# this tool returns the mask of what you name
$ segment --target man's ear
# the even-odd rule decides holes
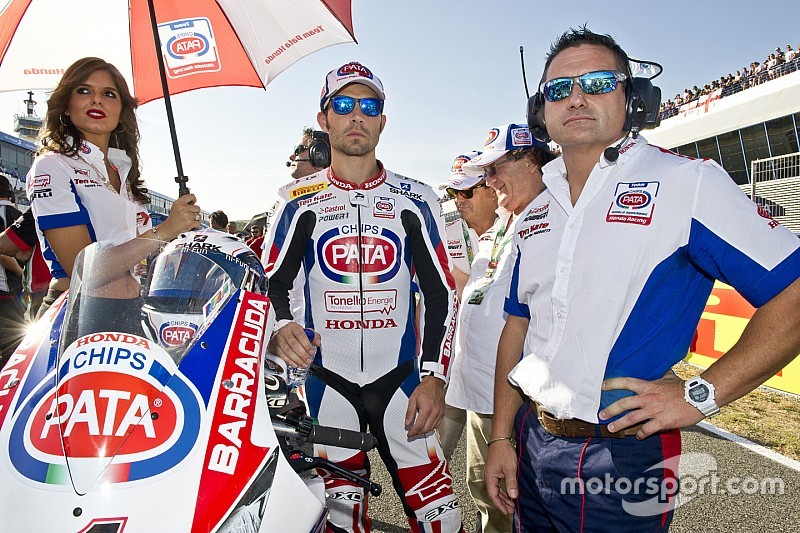
[[[317,117],[318,125],[320,126],[321,130],[327,133],[329,131],[328,128],[327,117],[325,113],[321,111],[319,111]]]
[[[386,123],[386,116],[384,115],[382,115],[380,128],[379,133],[382,133],[385,127]]]

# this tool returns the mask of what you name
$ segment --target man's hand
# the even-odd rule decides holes
[[[490,445],[487,459],[484,470],[484,479],[488,493],[494,505],[506,515],[514,513],[514,501],[518,496],[517,469],[517,458],[516,451],[510,441],[502,440]],[[505,488],[500,485],[504,480]]]
[[[603,383],[602,390],[630,390],[637,394],[616,401],[599,413],[601,422],[627,411],[631,411],[609,425],[608,430],[615,432],[646,421],[636,434],[637,439],[644,439],[658,432],[692,425],[702,420],[704,416],[700,411],[684,400],[684,382],[670,370],[665,376],[657,380],[649,381],[629,377],[608,379]]]
[[[405,419],[405,424],[408,431],[408,439],[428,433],[438,427],[445,414],[444,389],[445,382],[440,379],[430,375],[423,378],[410,397]]]
[[[277,331],[271,339],[268,345],[268,350],[272,353],[279,356],[290,365],[294,367],[307,367],[313,362],[313,358],[316,350],[315,347],[321,345],[319,334],[315,334],[314,343],[310,343],[302,327],[295,322],[289,322]]]

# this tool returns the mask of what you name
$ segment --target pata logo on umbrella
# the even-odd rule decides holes
[[[203,72],[213,72],[221,70],[221,64],[215,39],[210,20],[206,18],[195,18],[168,22],[159,25],[159,34],[162,44],[162,54],[164,58],[166,71],[169,77],[176,78]]]

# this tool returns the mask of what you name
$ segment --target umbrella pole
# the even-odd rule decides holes
[[[189,189],[187,185],[188,177],[184,175],[178,142],[167,79],[161,50],[161,46],[153,0],[148,0],[148,4],[153,36],[161,81],[166,110],[178,175],[175,179],[179,186],[179,197],[190,193]]]

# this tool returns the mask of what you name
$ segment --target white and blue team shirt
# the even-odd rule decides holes
[[[598,423],[598,412],[631,391],[600,391],[604,379],[628,376],[648,380],[658,379],[685,356],[716,278],[734,287],[756,308],[766,303],[800,276],[800,240],[751,202],[716,162],[691,159],[648,144],[641,136],[623,146],[616,164],[601,159],[592,171],[576,205],[572,205],[562,157],[542,168],[547,189],[526,208],[516,227],[512,252],[512,278],[505,309],[509,314],[530,318],[522,359],[509,375],[509,380],[559,418],[575,418]]]
[[[71,157],[56,152],[48,152],[36,157],[27,176],[27,192],[35,218],[44,257],[53,276],[59,278],[67,276],[44,235],[43,231],[86,224],[92,241],[116,246],[131,239],[152,227],[147,207],[130,198],[125,182],[133,163],[124,151],[112,148],[108,150],[109,160],[117,167],[123,186],[118,194],[105,186],[99,172],[105,172],[104,154],[94,145],[84,140],[79,150],[79,156]]]

